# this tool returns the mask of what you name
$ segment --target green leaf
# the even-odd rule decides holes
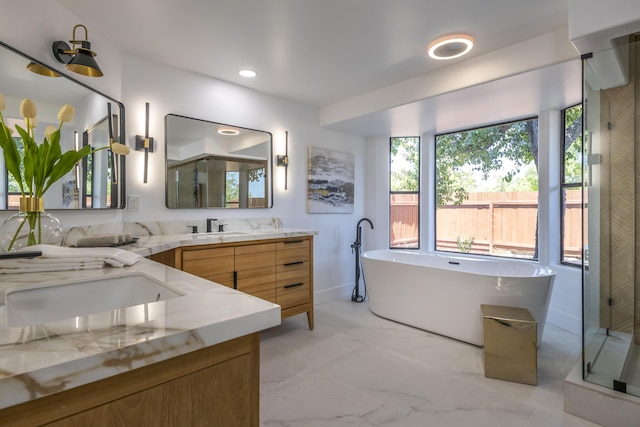
[[[13,177],[16,181],[22,194],[24,194],[23,181],[20,166],[20,155],[13,138],[8,128],[3,124],[0,133],[0,144],[2,147],[4,154],[7,170]]]
[[[78,151],[72,150],[66,152],[59,157],[59,159],[52,168],[44,187],[41,194],[43,194],[47,191],[49,187],[73,169],[74,165],[92,152],[91,147],[89,146],[85,146]]]

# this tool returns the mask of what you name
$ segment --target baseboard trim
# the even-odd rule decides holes
[[[353,284],[346,284],[344,285],[338,286],[328,289],[318,290],[314,292],[314,304],[319,304],[333,300],[341,298],[345,298],[350,297],[353,289]]]

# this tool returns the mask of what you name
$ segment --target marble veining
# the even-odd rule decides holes
[[[5,305],[0,306],[0,409],[118,374],[127,371],[274,326],[280,324],[280,306],[145,259],[129,267],[63,272],[11,274],[4,275],[0,288],[2,295],[8,288],[64,280],[68,278],[91,280],[131,272],[140,272],[182,291],[185,296],[38,325],[22,327],[8,327],[6,321]]]
[[[427,332],[378,317],[371,312],[367,302],[355,305],[347,297],[315,305],[316,323],[313,332],[306,328],[305,319],[299,316],[284,319],[281,325],[261,334],[261,386],[260,417],[261,427],[369,427],[378,426],[401,427],[433,426],[460,427],[556,427],[596,427],[592,423],[564,412],[563,399],[564,378],[580,358],[581,341],[579,336],[548,324],[538,353],[539,373],[538,387],[484,377],[482,348]]]

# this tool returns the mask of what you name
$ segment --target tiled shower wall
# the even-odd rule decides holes
[[[601,243],[601,292],[601,326],[628,333],[635,333],[636,342],[640,342],[640,317],[635,315],[640,312],[640,289],[634,285],[640,278],[640,260],[639,230],[635,227],[635,222],[640,220],[640,174],[635,172],[640,170],[640,132],[635,132],[636,125],[640,123],[640,73],[635,71],[640,69],[640,42],[631,43],[629,50],[629,84],[601,92],[601,129],[609,134],[603,134],[601,177],[601,216],[600,221]]]

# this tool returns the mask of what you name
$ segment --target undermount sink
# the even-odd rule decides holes
[[[142,273],[130,273],[110,277],[50,283],[11,288],[6,291],[5,302],[8,327],[20,327],[41,324],[75,317],[82,316],[180,297],[186,294]]]

